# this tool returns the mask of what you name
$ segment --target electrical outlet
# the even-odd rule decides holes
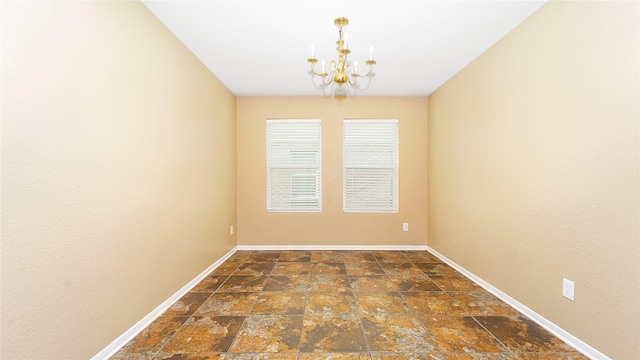
[[[409,230],[409,223],[403,223],[403,230],[404,232],[408,232]]]
[[[234,233],[234,227],[232,224],[230,227],[230,235],[233,235]]]
[[[573,301],[574,301],[574,282],[563,278],[563,280],[562,295],[567,298]]]

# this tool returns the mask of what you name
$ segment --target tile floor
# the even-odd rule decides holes
[[[118,352],[111,359],[219,359],[229,360],[252,359],[369,359],[373,360],[426,359],[464,360],[469,359],[516,359],[525,360],[588,359],[577,351],[472,282],[428,252],[422,251],[238,251]]]

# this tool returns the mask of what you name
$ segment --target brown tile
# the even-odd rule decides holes
[[[169,309],[162,314],[162,316],[167,317],[191,315],[212,295],[208,293],[204,293],[190,292],[185,295],[180,299],[173,304]]]
[[[191,289],[190,292],[201,292],[210,294],[217,290],[224,282],[229,277],[225,276],[208,276]]]
[[[356,291],[392,291],[396,290],[395,286],[392,284],[386,275],[377,275],[371,276],[359,275],[350,276],[351,284],[352,288]]]
[[[509,352],[510,353],[431,353],[427,354],[427,358],[431,360],[513,360],[513,354]]]
[[[371,351],[380,352],[387,352],[392,351],[418,353],[437,351],[438,349],[434,342],[430,339],[426,331],[415,316],[376,316],[366,315],[361,318],[362,324],[367,342]]]
[[[434,255],[427,251],[406,251],[402,254],[413,263],[442,263],[442,261]]]
[[[347,274],[345,264],[343,263],[329,263],[325,262],[323,263],[311,263],[311,274],[332,275],[342,275]]]
[[[309,275],[271,275],[267,281],[262,291],[291,291],[298,292],[307,290],[309,282]]]
[[[221,285],[222,284],[218,284],[211,282],[200,282],[190,290],[190,292],[195,293],[203,293],[209,296],[218,289]]]
[[[234,342],[228,352],[258,352],[260,353],[270,352],[286,353],[297,352],[299,347],[302,327],[302,316],[281,316],[277,315],[259,316],[252,315],[247,317]]]
[[[155,354],[153,353],[124,353],[120,351],[115,354],[111,357],[110,356],[109,360],[151,360],[153,359]]]
[[[338,251],[312,251],[311,256],[311,262],[327,262],[331,263],[340,262],[344,262],[342,252]]]
[[[258,263],[262,262],[273,263],[277,261],[280,256],[281,252],[279,251],[259,251],[261,252],[254,253],[247,256],[244,262],[254,263]]]
[[[434,352],[430,353],[426,353],[426,359],[431,360],[474,360],[471,356],[470,354],[456,353],[443,353]]]
[[[305,315],[304,320],[304,324],[300,349],[301,352],[319,352],[323,353],[340,352],[361,352],[366,351],[366,344],[362,332],[358,316],[349,314],[351,315],[326,316],[310,315]]]
[[[430,276],[429,278],[436,284],[444,291],[456,292],[463,291],[487,291],[469,279],[465,277],[438,276]]]
[[[348,276],[344,275],[311,275],[310,277],[308,291],[339,291],[352,291],[351,284]]]
[[[347,274],[352,275],[384,275],[385,271],[382,268],[378,263],[368,262],[357,262],[359,263],[353,262],[355,263],[345,263],[346,269]]]
[[[574,350],[549,332],[531,320],[521,316],[514,317],[498,316],[475,316],[479,323],[485,327],[490,332],[510,350],[516,352],[573,352]]]
[[[283,251],[280,256],[278,260],[278,262],[310,262],[311,260],[311,252],[309,251]]]
[[[306,275],[310,274],[311,263],[307,262],[278,262],[272,271],[272,275]]]
[[[297,353],[227,353],[224,358],[224,360],[297,360]]]
[[[355,293],[357,300],[357,306],[361,314],[376,315],[409,315],[411,311],[407,304],[398,292],[359,292],[361,291]]]
[[[233,265],[237,266],[243,263],[248,255],[247,254],[241,255],[234,254],[234,255],[230,257],[218,266],[220,267],[225,266],[229,266],[229,267]]]
[[[218,292],[258,292],[262,290],[268,278],[267,276],[230,276],[225,282],[218,290]]]
[[[373,254],[378,261],[383,264],[386,263],[405,263],[409,261],[401,252],[397,251],[374,251]]]
[[[345,263],[377,263],[377,260],[373,254],[369,252],[361,251],[350,251],[343,254],[343,259]]]
[[[410,275],[423,276],[424,274],[420,269],[413,264],[408,262],[400,263],[395,262],[393,263],[382,263],[382,267],[387,275]]]
[[[589,360],[588,357],[578,352],[570,352],[566,353],[517,353],[513,354],[513,359],[522,360]]]
[[[217,292],[212,295],[198,310],[195,314],[201,316],[205,315],[212,316],[216,315],[221,316],[244,316],[248,315],[253,307],[256,303],[258,298],[258,292]]]
[[[459,302],[466,310],[469,315],[488,315],[518,316],[521,314],[510,306],[495,296],[485,291],[478,292],[462,292],[448,293],[454,300]]]
[[[222,264],[215,269],[209,274],[211,276],[230,275],[244,262],[241,260],[228,260]]]
[[[262,292],[251,312],[252,315],[303,315],[305,310],[306,292]]]
[[[403,292],[402,295],[407,303],[415,314],[419,315],[436,314],[465,315],[466,311],[459,302],[450,297],[447,293],[439,292]]]
[[[275,262],[253,263],[246,262],[239,266],[233,274],[234,276],[242,275],[259,276],[266,275],[270,275],[275,265]]]
[[[159,353],[152,359],[157,360],[222,360],[227,358],[223,355],[225,354],[217,353]]]
[[[506,350],[502,345],[471,316],[445,316],[436,315],[432,316],[422,316],[418,318],[436,344],[441,351],[448,352],[484,352],[488,353],[493,352],[505,352]]]
[[[430,360],[425,353],[414,353],[392,352],[371,352],[371,360]]]
[[[165,345],[161,350],[164,353],[190,353],[223,352],[227,351],[244,320],[243,316],[196,316],[194,315],[185,323]]]
[[[257,252],[254,251],[238,250],[227,259],[226,262],[233,261],[238,261],[242,262],[245,261],[248,256]]]
[[[368,353],[365,352],[361,353],[300,353],[298,360],[325,360],[329,359],[334,360],[369,360],[371,359]]]
[[[213,274],[213,272],[212,272],[203,279],[202,281],[207,282],[211,282],[222,283],[227,279],[229,275],[225,275]]]
[[[165,342],[169,340],[180,327],[187,321],[188,317],[159,317],[129,342],[118,352],[114,358],[121,359],[127,358],[128,355],[135,356],[131,354],[141,354],[145,355],[153,354],[159,350]]]
[[[357,314],[356,302],[352,292],[309,292],[305,310],[306,314],[313,315],[327,315],[350,314]]]
[[[423,274],[424,275],[391,275],[387,277],[393,284],[397,290],[405,292],[409,291],[413,292],[420,291],[441,291],[441,289],[432,281],[427,276]]]
[[[463,275],[450,266],[446,264],[442,263],[415,263],[414,265],[424,272],[427,276],[461,276]]]

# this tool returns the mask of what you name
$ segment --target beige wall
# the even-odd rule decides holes
[[[314,98],[238,98],[237,104],[238,168],[238,245],[426,245],[427,225],[426,183],[427,179],[427,98],[349,98],[342,100],[318,97]],[[345,214],[342,209],[342,121],[346,118],[399,119],[400,159],[400,181],[399,212],[394,214]],[[322,135],[323,167],[322,171],[323,209],[321,213],[267,213],[266,208],[266,187],[265,120],[270,118],[306,118],[322,120]],[[402,232],[402,222],[410,223],[409,232]]]
[[[1,359],[86,359],[92,357],[236,245],[236,239],[229,235],[229,226],[235,222],[235,98],[140,2],[2,2],[2,339]]]
[[[640,359],[640,340],[639,131],[639,2],[556,2],[545,5],[511,33],[434,93],[429,100],[429,245],[596,349],[615,359]],[[575,302],[561,296],[562,277],[575,281]]]

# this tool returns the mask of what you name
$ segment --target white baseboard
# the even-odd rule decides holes
[[[454,268],[471,280],[486,290],[502,300],[530,319],[550,332],[572,347],[591,359],[596,360],[612,360],[597,350],[569,333],[542,316],[485,281],[462,267],[430,247],[427,250],[447,264]]]
[[[91,360],[97,360],[108,359],[124,346],[170,307],[187,293],[210,273],[228,259],[231,255],[237,251],[237,248],[233,248],[221,258],[215,262],[156,308],[115,340],[92,358]]]
[[[238,245],[237,250],[361,250],[365,251],[388,250],[400,250],[407,251],[428,250],[428,246],[412,245]]]

